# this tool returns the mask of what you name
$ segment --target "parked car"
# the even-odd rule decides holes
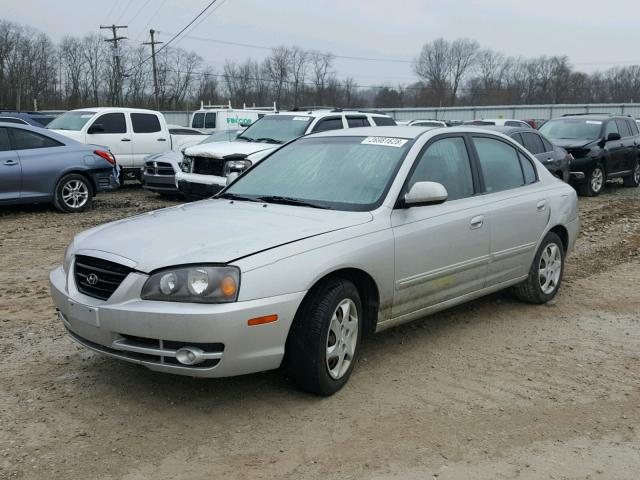
[[[184,135],[179,136],[181,141],[177,142],[170,132],[164,117],[160,112],[150,110],[114,107],[102,107],[68,111],[55,119],[47,127],[52,130],[82,143],[104,145],[109,148],[117,158],[123,174],[122,179],[125,175],[139,179],[140,171],[146,157],[153,154],[177,150],[184,144]],[[201,139],[201,133],[196,133],[193,138]]]
[[[540,131],[556,145],[566,149],[572,156],[570,180],[582,195],[593,196],[600,194],[607,179],[622,178],[625,187],[637,187],[640,183],[640,132],[636,123],[632,118],[624,116],[600,115],[577,115],[563,117],[550,120],[540,127]]]
[[[361,341],[365,336],[511,286],[523,301],[540,304],[553,299],[561,284],[565,259],[573,248],[579,228],[577,197],[573,187],[558,181],[521,146],[502,134],[467,127],[446,130],[396,126],[335,130],[302,137],[273,152],[212,199],[157,211],[93,228],[76,236],[65,252],[63,265],[50,272],[51,292],[62,323],[75,341],[94,351],[159,371],[199,377],[223,377],[279,368],[284,363],[294,381],[305,390],[323,395],[333,394],[346,383],[358,359]]]
[[[183,155],[182,151],[173,151],[164,153],[148,156],[142,169],[141,176],[142,185],[144,189],[155,192],[161,195],[175,195],[180,193],[176,185],[175,174],[181,170]],[[245,129],[233,129],[235,130],[219,131],[207,136],[198,144],[205,144],[217,142],[229,142],[234,140]]]
[[[245,128],[249,126],[253,123],[267,114],[276,112],[275,107],[252,109],[234,109],[227,105],[201,105],[201,109],[194,112],[191,116],[189,125],[206,133],[212,133],[229,129],[235,129],[240,127]]]
[[[500,126],[517,127],[533,129],[532,125],[525,121],[512,119],[480,119],[476,120],[466,121],[465,120],[464,125],[489,126]]]
[[[118,170],[114,156],[107,148],[82,144],[59,134],[36,127],[11,123],[0,123],[0,205],[38,203],[53,203],[58,210],[65,212],[80,212],[90,207],[93,199],[97,192],[118,189]]]
[[[0,122],[7,123],[14,123],[26,125],[30,125],[40,127],[44,127],[55,118],[53,115],[45,114],[41,112],[6,110],[2,110],[0,113]]]
[[[397,125],[389,115],[359,111],[344,111],[340,109],[323,109],[280,113],[268,115],[256,122],[237,137],[236,142],[199,145],[185,149],[181,172],[176,173],[176,181],[179,189],[187,199],[199,199],[208,197],[220,191],[227,183],[227,179],[230,174],[236,175],[242,173],[272,150],[296,137],[310,133],[330,130],[382,125]]]
[[[480,126],[480,128],[499,132],[510,137],[523,146],[531,153],[555,176],[565,182],[569,182],[571,155],[564,149],[554,145],[539,132],[530,128],[517,127]]]
[[[415,119],[417,120],[412,120],[407,123],[408,126],[412,126],[433,127],[447,127],[447,125],[444,121],[432,120],[427,120]]]

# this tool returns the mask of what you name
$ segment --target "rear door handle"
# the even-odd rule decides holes
[[[482,215],[478,215],[480,216],[473,217],[470,222],[470,229],[478,229],[482,227],[483,225],[484,220],[484,216]]]
[[[165,142],[167,140],[164,138],[158,138],[157,141]]]
[[[538,202],[537,206],[537,210],[538,212],[542,212],[545,211],[546,207],[546,201],[544,200],[542,200]]]
[[[4,165],[11,166],[18,165],[18,161],[10,159],[4,162]]]
[[[122,138],[121,141],[125,142],[129,142],[132,140],[128,138]]]

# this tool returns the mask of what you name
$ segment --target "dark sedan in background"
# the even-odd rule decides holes
[[[115,158],[107,148],[90,145],[85,145],[51,131],[36,127],[11,123],[0,123],[0,204],[53,203],[58,210],[65,212],[80,212],[90,207],[93,198],[97,192],[117,189],[119,185],[118,180],[118,169]]]
[[[563,148],[555,145],[539,132],[529,127],[487,126],[482,125],[481,128],[499,132],[512,138],[536,157],[552,174],[565,182],[569,182],[570,173],[571,155]]]

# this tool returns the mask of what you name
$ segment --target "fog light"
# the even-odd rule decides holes
[[[181,363],[185,365],[194,365],[203,362],[204,360],[203,356],[204,352],[203,350],[195,347],[184,347],[179,349],[176,353],[176,359]]]

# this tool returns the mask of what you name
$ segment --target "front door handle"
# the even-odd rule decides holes
[[[157,141],[165,142],[167,140],[164,138],[158,138]]]
[[[478,229],[482,227],[483,225],[484,220],[484,216],[482,215],[478,215],[480,216],[473,217],[470,222],[470,229]]]
[[[132,140],[128,138],[122,138],[121,141],[124,142],[129,142]]]
[[[18,165],[18,161],[10,159],[4,162],[4,165],[11,166]]]
[[[538,212],[542,212],[545,211],[546,207],[546,201],[544,200],[542,200],[538,202],[537,207],[536,207]]]

